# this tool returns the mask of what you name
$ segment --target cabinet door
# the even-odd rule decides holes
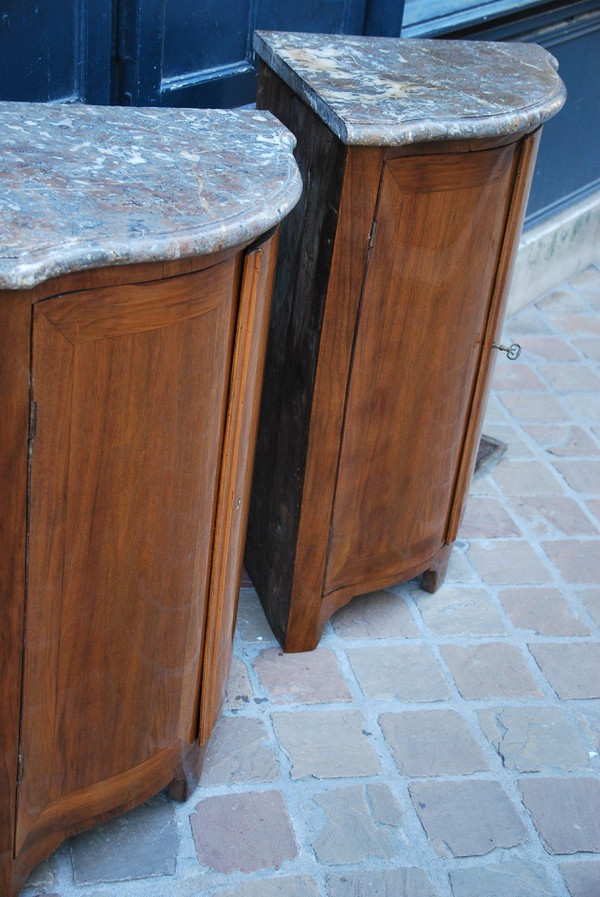
[[[390,160],[383,168],[374,242],[365,279],[348,391],[332,523],[332,536],[324,591],[386,578],[392,582],[431,558],[444,543],[467,424],[506,219],[513,176],[514,147],[472,153],[440,154]]]
[[[155,792],[165,785],[181,754],[196,737],[206,602],[239,277],[239,264],[229,261],[206,270],[161,281],[57,296],[35,306],[33,325],[33,398],[37,405],[37,425],[30,470],[30,524],[22,732],[23,778],[18,795],[17,850],[92,818]]]

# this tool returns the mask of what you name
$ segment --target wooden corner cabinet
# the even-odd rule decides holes
[[[536,45],[349,37],[258,32],[254,43],[261,60],[258,107],[270,110],[298,137],[297,158],[305,184],[304,197],[282,227],[246,551],[246,564],[272,628],[288,652],[313,649],[330,614],[353,597],[423,574],[423,587],[434,591],[442,582],[475,461],[494,345],[498,341],[511,266],[520,231],[542,123],[560,109],[565,94],[552,57]]]
[[[4,408],[0,443],[0,559],[1,575],[0,717],[0,896],[17,895],[30,870],[66,837],[137,805],[169,784],[172,795],[183,799],[200,768],[203,749],[219,711],[228,670],[240,575],[279,220],[300,196],[300,179],[292,155],[293,137],[269,114],[0,104],[2,184],[0,227],[0,389]]]

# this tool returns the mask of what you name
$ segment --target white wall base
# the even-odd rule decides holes
[[[564,280],[578,273],[590,264],[600,259],[600,192],[591,195],[550,219],[524,233],[519,246],[508,301],[507,314],[512,314],[524,307]]]

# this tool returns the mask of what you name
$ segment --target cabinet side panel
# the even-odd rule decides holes
[[[323,313],[336,228],[345,148],[315,114],[292,93],[267,67],[262,66],[257,106],[271,110],[297,137],[296,158],[303,178],[304,190],[299,203],[282,224],[269,334],[246,549],[246,565],[276,635],[282,639],[286,630],[305,471],[309,424]]]
[[[203,631],[231,350],[231,331],[238,285],[237,267],[230,262],[196,274],[145,285],[146,306],[135,286],[54,298],[35,306],[33,388],[38,407],[38,422],[31,469],[31,533],[27,610],[29,623],[25,650],[23,731],[24,777],[19,793],[19,844],[55,819],[76,794],[97,796],[115,783],[151,770],[152,780],[169,781],[178,747],[195,739],[198,672],[202,661]],[[126,328],[120,312],[130,295],[135,312]],[[115,331],[110,331],[111,309],[115,310]],[[156,307],[163,306],[162,321],[156,319]],[[147,310],[152,329],[143,326]],[[71,307],[65,325],[65,302]],[[89,818],[98,810],[90,804]]]
[[[200,708],[200,744],[205,745],[220,711],[230,666],[248,514],[268,324],[277,248],[277,235],[248,252],[244,264],[234,349],[215,530],[215,544],[211,574]]]
[[[12,863],[19,727],[25,574],[27,472],[27,448],[29,405],[29,358],[31,301],[27,293],[4,293],[0,294],[0,394],[2,398],[2,419],[0,433],[0,894],[12,894]]]
[[[443,546],[479,360],[508,205],[514,147],[476,153],[397,159],[386,164],[377,216],[377,229],[363,296],[348,395],[332,528],[332,538],[325,591],[364,582],[366,592],[370,581],[395,574],[401,580],[403,572],[432,557]]]

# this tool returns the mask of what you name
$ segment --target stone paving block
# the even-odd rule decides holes
[[[198,803],[190,819],[199,862],[203,865],[225,873],[240,871],[246,873],[265,868],[279,869],[284,861],[297,856],[297,848],[284,800],[280,792],[272,791],[235,793],[204,798]]]
[[[530,435],[550,454],[557,457],[570,457],[596,455],[600,453],[600,449],[592,437],[581,427],[573,425],[536,425],[525,427],[526,432]]]
[[[113,882],[175,874],[179,839],[173,805],[159,796],[129,812],[124,816],[103,824],[72,839],[70,843],[74,880],[77,885],[87,885],[102,882]]]
[[[449,585],[457,583],[463,583],[467,584],[476,582],[477,576],[467,558],[464,545],[458,542],[455,543],[451,553],[445,583]],[[486,481],[491,478],[485,477],[481,480]]]
[[[594,264],[587,267],[580,273],[569,279],[571,284],[576,290],[588,295],[597,296],[600,291],[600,269]]]
[[[506,459],[525,459],[533,457],[534,454],[529,446],[523,440],[520,429],[507,425],[491,425],[486,422],[485,427],[485,433],[505,444],[506,448],[502,457]]]
[[[526,859],[512,858],[499,863],[450,871],[450,878],[452,889],[452,897],[555,897],[559,893],[542,865]]]
[[[559,289],[552,292],[536,303],[537,307],[546,312],[580,312],[589,310],[587,303],[577,293],[564,289]]]
[[[486,709],[478,712],[481,728],[500,756],[505,768],[519,772],[536,772],[552,767],[570,771],[589,767],[590,762],[576,732],[559,709],[552,707],[535,708],[531,707],[506,707],[492,710]]]
[[[37,888],[45,894],[48,890],[54,884],[55,878],[49,859],[45,859],[34,869],[28,877],[26,882],[23,888]]]
[[[359,872],[350,872],[339,875],[327,875],[327,891],[328,897],[439,897],[439,893],[434,887],[425,870],[417,868],[401,868],[381,871],[374,870]]]
[[[590,338],[586,338],[575,340],[573,341],[573,345],[578,349],[589,359],[593,361],[600,361],[600,339],[596,337],[592,337]]]
[[[492,387],[495,390],[516,390],[533,389],[542,390],[546,388],[544,384],[528,365],[517,363],[519,364],[502,365],[498,365],[494,372]]]
[[[418,597],[417,607],[427,628],[438,635],[506,635],[507,629],[500,613],[484,589],[452,586],[445,586],[433,594],[424,593]]]
[[[372,638],[416,638],[419,633],[403,598],[399,595],[387,590],[383,590],[356,597],[334,614],[332,621],[334,629],[340,637],[353,639]]]
[[[368,697],[378,699],[396,698],[408,702],[425,702],[445,700],[450,696],[450,689],[432,651],[427,646],[407,644],[403,645],[357,648],[349,649],[347,653],[363,693]]]
[[[459,534],[460,538],[468,539],[475,538],[492,538],[516,536],[522,535],[520,529],[510,517],[500,502],[494,498],[482,496],[471,496],[468,500],[460,527]]]
[[[597,897],[600,893],[600,861],[586,860],[578,862],[568,862],[559,864],[559,869],[563,877],[569,891],[571,897]]]
[[[567,313],[552,315],[551,318],[553,325],[563,333],[570,336],[600,334],[600,320],[597,315],[590,313]]]
[[[552,396],[546,393],[505,392],[499,395],[500,400],[513,417],[526,423],[544,423],[569,421],[569,416],[560,403]]]
[[[273,750],[268,743],[268,736],[264,725],[260,720],[244,717],[221,717],[217,722],[209,742],[202,770],[201,785],[229,784],[245,782],[267,782],[276,780],[279,775],[278,765]]]
[[[585,502],[587,508],[590,512],[596,519],[600,524],[600,499],[590,499]]]
[[[588,368],[581,365],[575,365],[568,363],[561,363],[542,366],[540,370],[554,389],[560,392],[581,391],[595,391],[600,389],[600,380],[594,372]]]
[[[223,706],[223,710],[237,710],[241,709],[251,701],[253,697],[253,693],[246,666],[240,658],[234,656],[232,658],[230,671],[226,686]]]
[[[600,780],[589,777],[571,777],[569,778],[530,778],[519,780],[519,786],[523,800],[543,841],[546,850],[551,854],[600,853]]]
[[[531,630],[541,635],[552,636],[580,636],[589,635],[589,629],[575,614],[564,597],[556,589],[523,587],[503,590],[499,593],[499,598],[513,625],[519,628]]]
[[[524,352],[529,356],[529,353],[549,361],[578,361],[579,357],[567,340],[555,336],[523,335],[518,338]]]
[[[436,853],[444,857],[462,857],[486,855],[497,848],[510,848],[527,841],[526,829],[513,804],[497,782],[480,780],[412,783],[409,787],[410,795],[421,822]]]
[[[320,779],[376,775],[380,770],[379,761],[365,733],[364,719],[359,710],[347,710],[276,712],[271,715],[279,742],[291,764],[291,776],[293,780],[311,777]]]
[[[474,700],[498,697],[542,697],[542,694],[530,672],[526,668],[523,656],[515,645],[500,643],[487,643],[463,648],[457,645],[442,645],[440,649],[461,694],[466,700]]]
[[[579,595],[589,613],[598,625],[600,626],[600,588],[592,588],[582,590]]]
[[[282,876],[277,878],[256,880],[244,882],[236,887],[219,893],[218,897],[319,897],[318,887],[315,880],[306,875],[297,876]]]
[[[513,584],[536,584],[547,583],[551,576],[550,572],[539,558],[532,547],[526,541],[514,540],[491,540],[487,542],[472,542],[467,553],[470,560],[483,580],[488,583],[496,585]]]
[[[508,324],[510,328],[509,333],[511,339],[520,339],[524,336],[530,334],[551,334],[550,328],[546,321],[546,316],[540,313],[538,309],[533,305],[528,305],[511,316]]]
[[[540,465],[539,460],[509,460],[503,461],[497,466],[492,475],[506,496],[532,496],[536,497],[558,495],[564,493],[564,485],[558,476],[553,471]]]
[[[326,821],[322,829],[312,843],[317,861],[333,865],[342,865],[352,863],[362,863],[369,859],[376,858],[392,861],[398,854],[397,842],[390,830],[401,825],[401,814],[388,787],[380,784],[371,786],[353,785],[337,788],[315,795],[314,800],[325,811]],[[384,789],[388,794],[381,794]]]
[[[542,496],[544,497],[513,498],[511,504],[517,514],[540,536],[568,535],[593,535],[598,533],[598,529],[590,520],[574,499],[566,496]]]
[[[564,402],[568,405],[573,419],[576,419],[583,423],[588,423],[594,425],[600,424],[600,392],[592,393],[570,393]]]
[[[315,651],[291,654],[285,654],[279,648],[268,648],[261,652],[254,662],[254,667],[262,687],[267,691],[273,703],[305,703],[346,702],[351,700],[351,694],[339,670],[335,656],[329,649],[318,647]]]
[[[407,711],[401,713],[384,713],[379,718],[379,722],[400,772],[406,776],[425,777],[443,775],[468,775],[488,768],[485,758],[466,721],[455,710],[429,710]]]
[[[580,643],[530,643],[529,648],[542,672],[561,699],[587,699],[600,697],[600,642],[582,642]]]
[[[562,459],[554,461],[554,466],[564,478],[570,487],[580,493],[587,496],[600,494],[600,460],[590,460],[578,458],[580,459]]]

